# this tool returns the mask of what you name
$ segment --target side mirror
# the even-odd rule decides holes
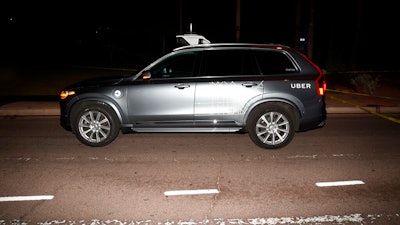
[[[151,72],[149,71],[144,71],[141,75],[142,79],[145,80],[150,80],[151,78]]]

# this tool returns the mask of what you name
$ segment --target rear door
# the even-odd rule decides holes
[[[252,52],[248,50],[209,50],[204,53],[204,58],[201,72],[201,76],[198,80],[196,88],[194,112],[195,112],[195,122],[196,126],[204,126],[227,127],[236,126],[239,119],[250,103],[256,101],[262,97],[263,89],[263,81],[258,74],[255,61]]]

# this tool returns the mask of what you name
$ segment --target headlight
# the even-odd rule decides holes
[[[59,95],[61,100],[63,100],[67,98],[69,96],[75,95],[75,91],[61,91]]]

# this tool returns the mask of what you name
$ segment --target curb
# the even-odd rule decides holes
[[[330,114],[341,113],[346,114],[344,113],[356,114],[360,114],[364,113],[365,114],[373,112],[374,113],[393,114],[400,113],[400,107],[381,107],[378,106],[374,107],[364,107],[360,108],[354,107],[326,107],[327,113]]]
[[[14,102],[10,103],[0,106],[0,116],[60,116],[60,112],[59,105],[57,102],[52,102],[30,101],[17,101],[19,102]]]

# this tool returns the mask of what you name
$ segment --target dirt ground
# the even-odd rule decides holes
[[[344,76],[332,78],[333,75],[327,77],[328,98],[331,95],[336,97],[352,103],[357,104],[361,106],[375,106],[396,107],[400,107],[400,73],[398,76],[391,74],[389,75],[380,77],[379,81],[374,84],[369,84],[367,83],[361,84],[357,87],[353,84],[349,78]],[[332,101],[327,98],[330,106],[336,106],[344,103]],[[370,87],[370,91],[368,88],[365,87]]]

